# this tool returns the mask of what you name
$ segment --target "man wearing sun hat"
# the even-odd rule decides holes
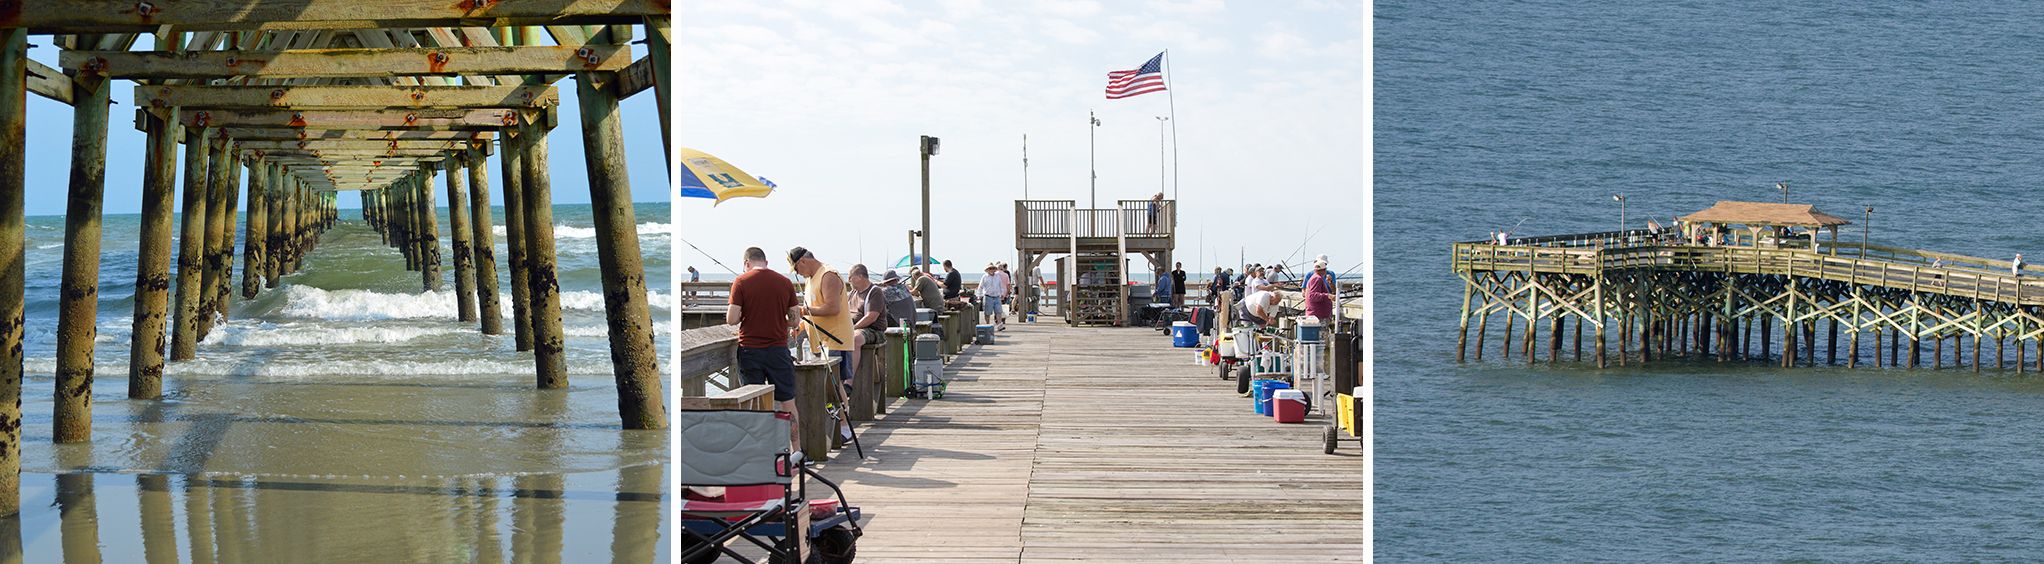
[[[1005,323],[1002,307],[1003,301],[1009,291],[1004,278],[1000,273],[996,262],[990,262],[985,266],[983,275],[979,282],[977,291],[982,303],[982,314],[991,319],[990,323],[994,324],[997,329],[1005,330]]]
[[[1333,320],[1333,299],[1335,284],[1334,277],[1328,270],[1328,260],[1325,254],[1317,256],[1313,264],[1314,269],[1303,286],[1306,315],[1319,319],[1323,326],[1330,325]]]

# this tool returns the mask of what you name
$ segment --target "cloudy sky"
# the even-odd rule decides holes
[[[1023,198],[1022,137],[1028,135],[1028,197],[1087,201],[1088,110],[1097,111],[1098,202],[1146,198],[1160,190],[1159,121],[1170,112],[1165,92],[1112,101],[1103,98],[1106,72],[1134,68],[1166,48],[1178,119],[1177,188],[1181,206],[1178,258],[1192,268],[1235,262],[1239,249],[1252,263],[1281,261],[1316,231],[1302,256],[1326,252],[1341,270],[1362,261],[1368,101],[1364,3],[1351,1],[1262,2],[1203,0],[990,2],[979,0],[818,0],[783,2],[687,2],[677,9],[679,144],[716,155],[781,186],[766,199],[684,200],[675,205],[681,236],[734,268],[744,246],[758,245],[775,257],[793,245],[807,245],[830,263],[891,263],[906,252],[907,231],[919,225],[917,137],[926,134],[942,138],[941,154],[932,160],[934,255],[970,264],[1013,258],[1013,200]],[[708,258],[683,245],[677,263],[722,273]]]

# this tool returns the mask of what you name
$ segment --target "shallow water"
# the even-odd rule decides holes
[[[1380,2],[1376,5],[1375,149],[1376,257],[1376,554],[1381,561],[1946,560],[2035,560],[2043,551],[2044,454],[2034,445],[2044,431],[2044,380],[2035,373],[1768,367],[1763,365],[1671,362],[1599,370],[1566,362],[1534,367],[1487,354],[1483,363],[1454,363],[1461,286],[1446,261],[1449,245],[1517,224],[1521,236],[1615,229],[1620,212],[1611,195],[1626,193],[1631,226],[1701,210],[1719,199],[1778,201],[1776,181],[1789,180],[1792,199],[1854,221],[1842,238],[1859,239],[1863,206],[1875,207],[1870,236],[1881,243],[2000,258],[2041,249],[2036,179],[2044,177],[2036,59],[2044,7],[2032,4],[1734,2],[1636,4],[1529,2],[1475,5]]]
[[[7,545],[6,525],[15,523],[26,561],[438,561],[514,561],[665,560],[667,432],[621,430],[607,347],[600,281],[587,206],[562,205],[556,214],[570,385],[567,390],[534,391],[532,354],[514,352],[510,336],[482,336],[471,323],[455,322],[452,267],[443,263],[444,291],[421,294],[419,277],[349,209],[308,258],[304,270],[253,300],[235,300],[228,321],[200,344],[199,359],[168,365],[162,402],[126,400],[126,373],[136,233],[133,215],[107,218],[93,396],[94,442],[76,445],[51,444],[55,297],[62,218],[30,217],[27,377],[24,385],[23,514],[0,522],[0,550]],[[640,204],[638,212],[659,350],[666,355],[667,234],[665,204]],[[509,317],[508,276],[499,265],[505,316]]]

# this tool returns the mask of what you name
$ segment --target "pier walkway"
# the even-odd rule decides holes
[[[945,370],[951,381],[943,400],[895,399],[885,414],[860,428],[868,460],[858,460],[848,448],[821,467],[869,517],[858,555],[874,561],[1049,562],[1075,560],[1177,562],[1293,562],[1362,561],[1368,553],[1363,538],[1364,465],[1358,450],[1322,454],[1318,420],[1285,426],[1254,414],[1233,387],[1153,330],[1134,328],[1076,328],[1056,323],[1012,323],[993,345],[971,346]]]

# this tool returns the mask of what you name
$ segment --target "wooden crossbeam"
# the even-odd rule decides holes
[[[63,69],[94,69],[112,78],[139,79],[175,79],[244,77],[261,79],[413,76],[449,76],[465,74],[540,74],[622,70],[632,63],[629,47],[613,45],[590,45],[578,47],[546,46],[403,48],[381,49],[308,49],[281,51],[63,51],[58,60]]]
[[[245,149],[272,151],[364,151],[403,150],[465,150],[469,143],[464,140],[392,140],[348,139],[317,139],[301,140],[260,139],[256,140],[238,140],[238,145]]]
[[[66,0],[62,1],[0,2],[0,27],[25,27],[38,34],[65,33],[150,32],[167,26],[181,30],[243,30],[338,29],[632,24],[648,16],[670,15],[670,0],[467,0],[432,2],[410,0]]]
[[[136,85],[134,96],[137,105],[160,108],[177,107],[188,109],[254,108],[325,109],[438,108],[488,109],[493,108],[538,108],[556,106],[559,102],[557,89],[550,85],[490,86],[409,86],[348,85],[336,86],[314,85],[240,86],[153,85]]]
[[[27,67],[26,77],[28,91],[52,100],[68,104],[72,104],[72,79],[67,75],[31,59],[23,59]]]
[[[621,100],[655,86],[657,82],[656,72],[653,66],[655,59],[650,57],[637,60],[621,72],[613,82],[615,96]]]
[[[479,130],[511,127],[524,123],[519,110],[443,110],[421,109],[410,110],[180,110],[178,118],[181,124],[188,126],[255,128],[386,130]]]
[[[384,130],[311,128],[273,128],[225,127],[227,137],[239,140],[385,140],[457,140],[479,139],[486,140],[494,137],[494,133],[487,131]]]

